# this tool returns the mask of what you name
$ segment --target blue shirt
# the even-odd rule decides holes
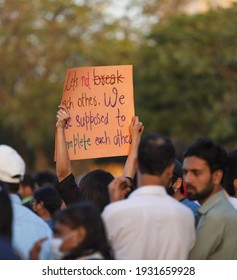
[[[50,220],[45,220],[46,224],[49,226],[52,231],[53,231],[54,224],[52,219]]]
[[[194,216],[197,216],[198,214],[198,210],[200,207],[201,206],[196,203],[186,198],[184,198],[179,201],[191,209],[194,214]]]
[[[12,243],[14,248],[20,256],[21,259],[29,259],[29,253],[35,243],[40,239],[47,237],[48,241],[45,241],[42,246],[42,249],[40,253],[40,259],[51,259],[50,252],[49,240],[52,238],[52,231],[49,227],[44,221],[43,219],[38,216],[26,207],[22,205],[19,196],[15,194],[10,194],[13,210],[13,238]]]

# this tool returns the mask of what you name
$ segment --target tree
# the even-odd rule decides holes
[[[137,94],[136,104],[139,114],[143,116],[145,125],[148,130],[158,130],[169,135],[178,143],[182,142],[186,143],[191,141],[199,135],[206,135],[220,142],[228,148],[233,148],[236,143],[237,121],[236,93],[237,71],[237,43],[236,32],[237,20],[235,15],[237,11],[236,5],[230,9],[211,11],[205,14],[200,14],[193,16],[182,15],[177,17],[173,17],[169,22],[162,25],[155,24],[140,51],[140,59],[135,82]]]
[[[120,29],[119,21],[112,21],[108,22],[105,13],[109,1],[97,0],[36,0],[32,1],[24,0],[19,1],[9,0],[0,0],[0,55],[1,59],[0,80],[0,116],[3,121],[0,126],[0,134],[2,142],[15,146],[25,157],[33,170],[44,169],[53,164],[54,138],[56,111],[61,99],[66,68],[90,65],[103,65],[128,63],[128,58],[135,46],[124,29]]]

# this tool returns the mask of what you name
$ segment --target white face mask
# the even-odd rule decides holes
[[[63,238],[52,238],[51,240],[50,249],[51,247],[51,252],[53,256],[53,259],[58,260],[62,259],[65,256],[66,252],[64,252],[60,251],[60,248],[63,243]]]
[[[62,237],[55,237],[51,239],[51,245],[50,243],[51,252],[53,255],[53,259],[58,260],[62,259],[65,256],[70,252],[62,252],[60,249],[65,240],[68,240],[74,233],[75,235],[75,231],[70,231],[66,236]]]

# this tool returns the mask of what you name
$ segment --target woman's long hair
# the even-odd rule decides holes
[[[2,185],[0,183],[0,236],[5,239],[11,243],[12,239],[12,228],[13,212],[11,202],[8,194]]]
[[[104,208],[104,207],[110,203],[108,188],[108,184],[114,179],[113,175],[109,172],[105,171],[101,169],[97,169],[90,172],[83,176],[79,183],[79,189],[82,195],[85,199],[91,203],[96,206],[96,207],[101,214]]]
[[[84,239],[81,244],[72,250],[64,259],[76,259],[97,252],[101,254],[104,259],[113,259],[112,251],[107,238],[103,222],[100,215],[98,209],[90,203],[86,202],[82,202],[80,203],[72,204],[66,208],[58,211],[54,217],[54,222],[56,222],[70,226],[73,230],[80,226],[84,227],[86,231],[86,235]]]

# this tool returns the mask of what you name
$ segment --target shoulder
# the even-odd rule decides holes
[[[22,205],[16,205],[14,211],[14,225],[22,227],[23,226],[27,226],[27,229],[30,230],[30,228],[31,228],[38,233],[44,231],[42,232],[48,233],[48,236],[51,236],[52,232],[51,230],[45,221],[32,211],[26,207]]]
[[[233,197],[230,197],[229,195],[228,200],[232,206],[236,209],[237,209],[237,198]]]
[[[102,214],[107,213],[119,212],[124,210],[125,209],[129,208],[131,205],[130,201],[127,200],[129,199],[124,199],[119,201],[118,201],[110,203],[111,204],[106,205],[106,206],[103,211]]]
[[[185,222],[186,224],[189,220],[192,225],[194,222],[194,214],[190,207],[186,204],[180,201],[178,201],[174,199],[175,201],[173,204],[175,211],[176,214],[175,215],[179,217],[181,220],[185,220]],[[198,205],[197,206],[198,208]]]
[[[111,203],[106,206],[103,211],[101,215],[104,221],[113,221],[117,220],[124,219],[133,213],[132,209],[134,208],[129,199],[123,199],[123,200]]]
[[[210,209],[209,210],[205,216],[206,220],[208,220],[210,224],[211,223],[215,224],[219,227],[225,227],[228,225],[236,226],[237,228],[237,211],[229,201],[228,197],[227,199],[223,199],[213,207]]]
[[[77,186],[75,178],[73,174],[72,173],[70,174],[56,185],[56,188],[59,192],[63,187],[63,190],[65,185],[68,186],[72,186],[70,185]]]

